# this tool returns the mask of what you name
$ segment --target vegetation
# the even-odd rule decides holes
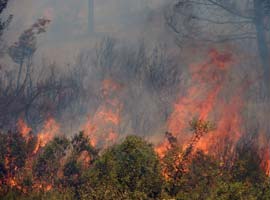
[[[37,137],[31,134],[31,140],[27,140],[18,132],[13,133],[9,132],[0,134],[1,152],[0,169],[1,199],[102,199],[106,200],[123,199],[177,199],[181,200],[190,199],[207,199],[211,200],[240,199],[270,199],[270,188],[269,179],[260,166],[260,160],[254,147],[244,148],[239,144],[236,150],[237,155],[231,167],[224,167],[219,160],[199,150],[194,150],[188,154],[177,144],[177,140],[167,132],[167,137],[172,144],[163,158],[159,158],[155,152],[153,146],[142,138],[135,136],[128,136],[121,142],[101,151],[99,151],[90,145],[90,140],[81,132],[70,139],[63,137],[55,138],[34,155],[33,150]],[[179,155],[186,155],[190,158],[179,162]]]
[[[266,117],[257,111],[253,113],[246,108],[252,104],[245,98],[257,98],[268,105],[270,97],[269,25],[270,5],[267,0],[245,0],[245,5],[242,1],[210,0],[178,0],[169,7],[165,17],[166,24],[171,29],[181,49],[170,44],[167,32],[158,40],[165,38],[164,42],[169,44],[149,45],[143,40],[137,44],[117,42],[114,38],[103,38],[92,50],[81,52],[74,63],[61,66],[40,62],[34,63],[39,39],[47,30],[50,20],[42,17],[19,35],[18,40],[9,46],[2,40],[13,16],[5,13],[10,0],[0,0],[0,58],[8,57],[10,64],[7,68],[0,65],[0,199],[7,200],[41,199],[56,200],[93,200],[224,200],[270,200],[270,174],[268,109],[264,109]],[[166,132],[164,141],[165,147],[161,155],[154,144],[142,137],[163,130],[165,123],[172,133]],[[228,65],[242,65],[253,60],[258,61],[251,71],[241,67],[232,67]],[[197,47],[207,43],[211,47],[208,53],[196,53]],[[94,33],[93,6],[89,14],[89,31]],[[189,135],[185,120],[190,119],[192,114],[200,116],[189,123],[193,134]],[[235,42],[230,53],[218,53],[225,47],[219,44],[224,43],[230,45]],[[199,146],[203,139],[214,144],[207,150]],[[197,57],[205,57],[203,62],[190,64],[186,56],[197,62]],[[211,122],[202,120],[213,117],[220,120],[215,127]],[[68,137],[69,133],[78,127],[86,130]],[[53,122],[57,131],[47,131],[48,122]],[[239,59],[234,54],[238,49],[245,50]],[[257,119],[247,120],[255,114],[261,115]],[[245,90],[252,85],[256,85],[250,93]],[[129,135],[123,138],[126,133],[139,133],[142,135]],[[254,80],[260,79],[259,83],[254,84]],[[93,0],[89,0],[89,5],[93,5]],[[191,43],[197,44],[189,49]],[[249,131],[246,125],[252,126]],[[261,69],[255,67],[261,65]]]

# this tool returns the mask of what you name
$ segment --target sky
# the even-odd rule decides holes
[[[7,11],[15,16],[10,28],[14,32],[18,32],[30,25],[38,18],[42,17],[46,17],[52,20],[52,24],[49,32],[55,35],[65,33],[77,34],[85,32],[87,28],[87,19],[88,13],[87,4],[88,0],[12,0]],[[142,17],[141,12],[144,12],[148,9],[154,9],[162,4],[166,0],[95,0],[95,23],[97,31],[110,31],[111,27],[130,23]]]
[[[94,21],[95,25],[95,38],[92,37],[90,42],[84,42],[87,34],[88,14],[88,0],[10,0],[9,6],[6,13],[14,16],[4,39],[10,44],[14,43],[22,32],[27,29],[39,18],[45,17],[51,20],[51,22],[46,33],[39,40],[39,51],[43,56],[49,52],[61,51],[62,53],[60,57],[66,58],[78,53],[82,48],[86,48],[85,44],[94,44],[97,38],[109,35],[125,38],[128,34],[128,40],[140,37],[142,32],[147,32],[145,24],[146,24],[150,13],[154,11],[156,12],[167,0],[94,0],[95,8],[94,6],[95,17]],[[52,55],[48,55],[52,60],[56,59],[53,52]],[[155,23],[155,29],[160,28]],[[69,49],[69,52],[62,52]],[[87,41],[89,41],[89,37],[87,37]]]

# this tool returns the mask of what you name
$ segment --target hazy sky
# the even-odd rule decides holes
[[[40,44],[39,49],[44,48],[50,53],[49,57],[53,58],[54,54],[50,52],[62,50],[71,50],[66,54],[76,54],[74,52],[79,50],[85,43],[83,38],[87,34],[88,14],[88,0],[11,0],[7,13],[15,15],[9,27],[9,29],[6,33],[6,41],[10,44],[17,40],[18,36],[25,30],[31,26],[38,18],[45,17],[52,20],[48,28],[47,33],[42,35],[39,39]],[[95,29],[97,33],[96,35],[113,34],[117,35],[117,37],[125,32],[130,39],[134,39],[134,35],[145,30],[142,26],[146,21],[147,14],[159,7],[169,0],[94,0],[95,6]],[[69,57],[63,52],[61,56]]]
[[[46,17],[52,19],[52,23],[50,29],[51,32],[55,34],[61,34],[61,32],[74,34],[86,31],[87,27],[87,4],[88,0],[11,0],[8,12],[14,15],[14,19],[11,25],[10,30],[17,33],[29,26],[39,17]],[[127,21],[133,21],[140,17],[142,12],[148,8],[154,8],[166,0],[95,0],[95,21],[97,30],[111,29],[111,25],[124,24],[129,22]]]

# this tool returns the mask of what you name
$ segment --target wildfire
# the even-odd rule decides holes
[[[267,176],[270,176],[270,152],[268,148],[264,150],[262,158],[263,162],[262,162],[261,166]]]
[[[29,133],[33,130],[29,127],[28,126],[23,119],[20,118],[17,123],[17,127],[19,132],[23,137],[23,138],[28,139],[29,135]]]
[[[49,118],[44,124],[44,125],[42,129],[37,135],[38,139],[36,147],[34,151],[34,153],[37,153],[40,148],[43,147],[49,142],[58,134],[59,134],[60,126],[53,118]]]
[[[260,149],[261,164],[261,168],[262,168],[266,175],[270,177],[270,155],[269,140],[267,138],[265,133],[263,132],[262,131],[259,135],[259,139],[258,141]]]
[[[266,175],[269,176],[270,176],[270,160],[268,157],[267,164],[265,170]]]
[[[162,143],[155,147],[155,150],[157,154],[158,154],[160,158],[163,158],[168,150],[172,147],[171,146],[168,140],[164,140]]]
[[[91,159],[91,158],[88,152],[87,151],[83,151],[80,155],[78,159],[79,162],[83,164],[81,165],[85,168],[89,167],[89,166]]]
[[[229,53],[221,53],[216,50],[210,50],[207,60],[202,63],[190,65],[191,81],[191,85],[187,90],[186,95],[182,97],[175,103],[173,111],[169,118],[167,125],[168,125],[168,131],[174,134],[182,143],[183,140],[183,147],[188,146],[185,141],[190,141],[190,134],[187,134],[189,127],[187,122],[191,121],[193,117],[198,117],[198,120],[202,120],[204,121],[210,119],[215,115],[215,120],[218,119],[216,123],[216,129],[210,133],[205,135],[199,139],[194,147],[202,150],[206,153],[210,152],[211,149],[220,145],[220,141],[225,141],[224,137],[236,143],[241,135],[240,122],[241,124],[241,110],[243,106],[241,95],[237,94],[238,96],[231,98],[229,103],[222,101],[219,97],[226,84],[227,79],[226,78],[232,63],[233,63],[232,55]],[[156,149],[157,153],[162,157],[168,148],[168,143],[166,141]]]
[[[100,111],[95,115],[95,119],[98,120],[103,119],[105,122],[115,124],[113,125],[118,125],[120,121],[119,114],[114,112],[111,110],[105,107],[102,107]]]
[[[96,112],[93,115],[89,115],[86,123],[82,127],[86,135],[90,136],[90,142],[93,147],[99,144],[106,146],[111,143],[115,142],[118,135],[119,126],[121,121],[120,115],[122,107],[122,105],[119,100],[118,97],[122,87],[120,84],[110,79],[105,79],[102,83],[101,91],[102,101]]]
[[[84,132],[88,137],[89,135],[90,140],[90,144],[95,147],[97,144],[97,139],[95,135],[96,130],[98,129],[96,127],[92,122],[91,116],[90,118],[89,116],[87,122],[83,125],[82,130],[84,130]]]
[[[104,97],[106,97],[113,94],[118,91],[122,88],[121,84],[118,83],[111,79],[105,79],[104,81],[103,79],[102,86],[102,93]]]

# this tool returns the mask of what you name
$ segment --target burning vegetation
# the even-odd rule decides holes
[[[204,62],[190,65],[190,71],[191,80],[182,96],[177,96],[172,106],[172,110],[165,123],[168,131],[163,140],[159,144],[153,145],[138,136],[125,136],[121,131],[121,123],[126,120],[125,112],[125,100],[122,96],[126,87],[110,78],[105,78],[100,83],[99,98],[100,102],[92,115],[88,114],[84,123],[80,126],[81,132],[72,136],[66,136],[63,131],[63,124],[57,122],[53,117],[46,118],[35,135],[34,129],[27,124],[23,118],[19,118],[14,131],[2,132],[0,137],[1,147],[1,193],[4,198],[13,193],[22,197],[37,198],[52,198],[50,195],[65,199],[67,194],[68,198],[91,199],[131,199],[158,199],[174,197],[178,199],[195,199],[200,195],[203,199],[210,198],[214,199],[231,197],[238,198],[258,198],[257,191],[261,191],[259,198],[267,199],[270,195],[266,192],[269,188],[269,144],[264,134],[260,133],[256,136],[248,137],[242,124],[244,119],[243,111],[245,104],[243,83],[239,82],[235,87],[236,94],[228,95],[226,102],[223,97],[223,92],[229,84],[228,75],[235,60],[232,54],[211,49]],[[243,190],[245,193],[236,193]]]
[[[1,45],[4,31],[12,20],[12,16],[0,20],[1,59],[8,57],[14,69],[10,69],[0,66],[0,199],[93,199],[98,200],[133,199],[138,200],[159,199],[200,200],[255,199],[262,200],[270,199],[270,147],[268,113],[269,96],[267,76],[269,60],[263,56],[268,55],[268,38],[261,33],[269,33],[268,23],[269,19],[269,2],[261,0],[254,0],[253,4],[247,3],[246,7],[231,2],[206,0],[178,1],[166,10],[166,23],[176,35],[178,46],[166,40],[166,45],[160,44],[153,46],[149,41],[141,41],[136,45],[129,42],[120,43],[115,36],[98,39],[96,46],[81,52],[74,63],[63,66],[56,63],[42,63],[38,65],[34,61],[40,37],[46,33],[51,21],[45,18],[39,19],[19,36],[17,41],[11,45]],[[235,24],[242,24],[241,31],[256,31],[258,55],[253,56],[254,51],[246,48],[246,43],[231,43],[240,38],[251,43],[254,39],[243,33],[236,32],[230,37],[219,34],[235,31]],[[204,11],[212,8],[220,9],[219,15],[223,14],[226,21],[218,17],[213,19]],[[0,1],[0,16],[6,8],[8,0]],[[93,18],[91,20],[89,38],[94,38]],[[149,23],[154,20],[157,13],[153,12],[149,19]],[[214,24],[223,26],[214,29],[206,28]],[[255,68],[259,63],[263,66],[260,70]],[[95,14],[91,7],[90,19]],[[208,35],[216,40],[209,40]],[[207,34],[200,33],[206,29]],[[89,6],[95,5],[89,1]]]

